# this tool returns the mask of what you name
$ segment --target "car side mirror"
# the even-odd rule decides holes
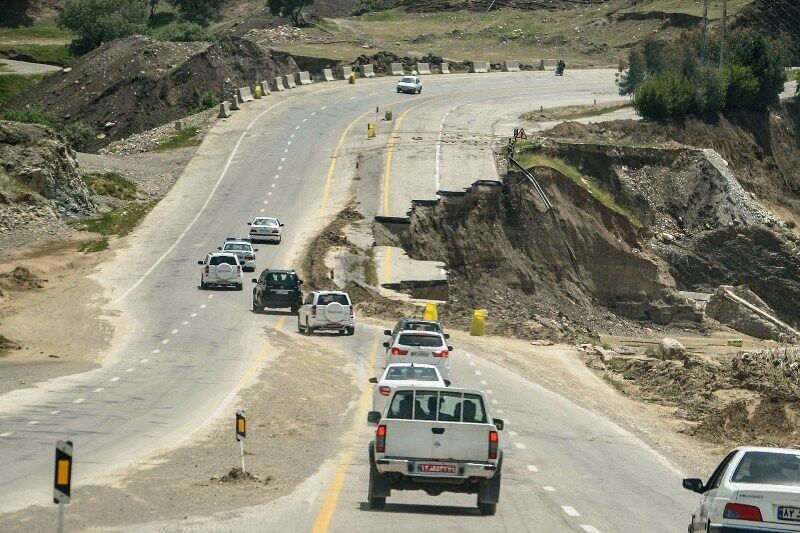
[[[389,347],[389,343],[387,342],[383,342],[383,347],[389,348],[387,347]]]
[[[504,421],[501,419],[496,419],[496,418],[492,420],[492,421],[494,425],[497,429],[499,431],[503,430],[504,426]]]
[[[282,223],[278,224],[281,226],[279,227],[283,227],[286,225]]]
[[[255,252],[258,252],[260,250],[258,249],[254,249]]]
[[[367,422],[370,424],[377,424],[381,419],[381,413],[377,411],[369,411],[367,417]]]
[[[250,226],[253,224],[250,222],[248,222],[247,225]]]
[[[377,384],[377,377],[372,377],[368,379],[369,383]]]
[[[448,334],[444,334],[444,338],[447,339],[451,338],[450,337],[450,335]]]
[[[702,479],[692,478],[682,479],[682,484],[684,488],[693,492],[699,493],[703,493],[705,489]]]
[[[447,347],[448,351],[453,351],[453,349],[454,349],[452,345],[448,345]]]
[[[391,336],[392,334],[391,330],[387,330],[389,329],[383,331],[384,335]]]
[[[258,279],[256,278],[252,278],[252,283],[258,283]]]
[[[198,260],[198,262],[196,262],[200,265],[203,265],[204,263],[204,261],[202,260]]]
[[[446,387],[449,387],[451,385],[451,381],[449,380],[443,380]]]
[[[217,250],[222,250],[222,247],[217,247]]]

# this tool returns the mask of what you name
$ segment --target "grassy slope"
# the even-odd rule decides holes
[[[0,74],[0,108],[17,95],[23,92],[42,80],[43,75],[30,75],[6,74]]]

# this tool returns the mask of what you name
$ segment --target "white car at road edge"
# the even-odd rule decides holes
[[[392,391],[399,386],[448,387],[451,382],[443,378],[437,367],[427,364],[401,363],[394,363],[387,366],[379,377],[370,378],[369,382],[375,384],[373,391],[373,411],[383,412],[387,406]]]
[[[717,467],[707,482],[695,478],[683,479],[683,487],[701,495],[688,528],[689,533],[707,532],[734,533],[750,533],[800,531],[800,449],[786,449],[763,447],[739,447],[730,452]]]
[[[340,291],[314,291],[307,296],[298,312],[298,320],[297,324],[298,332],[311,335],[318,330],[337,331],[341,334],[353,335],[355,331],[355,319],[352,301],[347,293]]]

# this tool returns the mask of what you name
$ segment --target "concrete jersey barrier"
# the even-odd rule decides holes
[[[327,82],[334,81],[334,78],[332,69],[326,69],[323,69],[323,80]]]
[[[509,72],[519,72],[520,68],[519,61],[515,60],[505,60],[504,63],[504,71]]]
[[[231,101],[229,108],[229,111],[239,110],[241,109],[239,105],[239,98],[237,93],[233,93]]]
[[[402,76],[405,74],[403,66],[401,63],[391,63],[390,67],[391,69],[391,74],[395,76]]]
[[[449,63],[447,62],[442,62],[440,68],[441,75],[442,74],[450,74]]]
[[[228,102],[224,101],[220,103],[219,108],[218,118],[229,118],[231,115],[228,109],[227,110]]]
[[[416,69],[419,75],[431,74],[429,63],[423,63],[417,62],[416,65]]]
[[[307,71],[300,71],[302,72],[298,72],[298,81],[300,85],[307,85],[313,83],[313,81],[310,76],[310,73]]]
[[[471,71],[474,73],[485,73],[489,72],[490,66],[489,62],[483,61],[472,61],[472,67]]]
[[[281,76],[275,78],[275,91],[280,92],[284,91],[285,89],[284,85],[283,84],[283,80]]]
[[[270,90],[269,83],[265,80],[258,83],[261,87],[262,91],[262,95],[265,96],[270,94]]]
[[[244,102],[253,101],[254,97],[250,88],[251,87],[241,87],[237,89],[238,98],[240,102]]]
[[[293,74],[287,74],[283,76],[286,88],[291,89],[296,87]]]
[[[341,79],[348,79],[352,73],[352,67],[348,66],[343,66],[342,68],[343,78]]]
[[[374,69],[372,64],[368,64],[364,65],[361,65],[361,69],[362,77],[366,78],[370,78],[375,76],[374,71]]]

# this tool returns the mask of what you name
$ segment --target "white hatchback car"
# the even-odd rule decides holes
[[[707,483],[699,479],[683,479],[683,487],[702,495],[692,516],[688,532],[771,532],[800,531],[800,449],[785,449],[762,447],[739,447],[730,452],[714,471]]]
[[[245,271],[255,271],[256,265],[256,253],[258,249],[254,248],[249,237],[243,238],[227,237],[223,246],[218,248],[220,251],[233,253],[237,256]]]
[[[253,242],[261,241],[281,243],[282,234],[281,228],[285,225],[280,223],[278,219],[269,217],[256,217],[253,221],[248,223],[250,227],[250,237]]]
[[[197,264],[202,265],[200,285],[200,289],[206,289],[212,286],[216,286],[233,287],[237,290],[242,290],[243,286],[243,280],[242,267],[236,254],[228,252],[217,252],[207,254],[205,260],[199,260]]]
[[[381,376],[370,378],[368,382],[376,384],[373,390],[373,404],[372,411],[385,412],[392,390],[400,386],[446,387],[450,385],[450,381],[443,379],[437,367],[427,364],[401,363],[394,363],[387,366]]]
[[[447,345],[446,340],[441,333],[429,331],[401,331],[393,338],[391,343],[387,341],[383,345],[387,348],[385,366],[398,362],[403,362],[419,364],[430,364],[438,368],[444,379],[450,379],[450,353],[453,348]]]
[[[422,83],[419,77],[415,76],[404,76],[398,83],[396,88],[398,93],[420,94],[422,90]]]

